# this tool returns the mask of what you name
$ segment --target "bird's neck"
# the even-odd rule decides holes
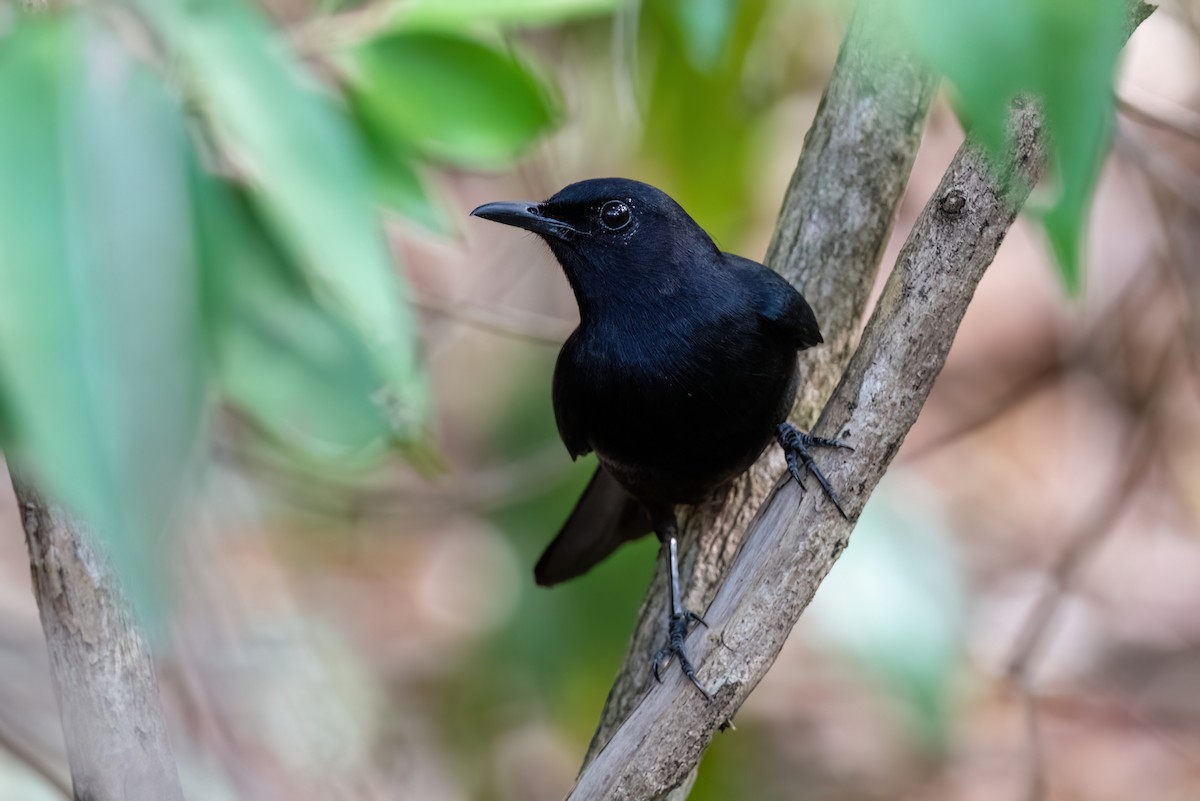
[[[554,251],[575,296],[580,314],[582,328],[634,330],[661,325],[664,316],[686,315],[687,307],[694,302],[697,291],[705,286],[704,273],[708,262],[702,259],[690,259],[684,263],[662,256],[655,260],[639,260],[636,255],[625,254],[619,262],[585,260],[577,253],[567,247],[555,247]]]

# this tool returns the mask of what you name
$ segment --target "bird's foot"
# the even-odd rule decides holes
[[[785,421],[777,426],[777,438],[784,451],[788,467],[792,477],[802,489],[806,489],[803,479],[803,470],[808,470],[816,479],[827,496],[843,517],[848,518],[837,495],[811,455],[809,448],[816,447],[828,447],[854,450],[852,446],[846,444],[839,440],[813,436],[796,428]]]
[[[661,671],[673,656],[678,658],[682,672],[707,700],[711,700],[711,696],[700,683],[696,676],[694,668],[683,649],[683,644],[691,623],[695,622],[706,627],[707,623],[698,615],[689,611],[671,615],[669,624],[667,645],[656,654],[652,662],[652,673],[658,682],[662,682]]]

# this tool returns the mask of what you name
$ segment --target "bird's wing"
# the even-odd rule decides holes
[[[801,293],[784,278],[774,271],[754,261],[731,254],[725,254],[727,261],[742,272],[749,286],[755,310],[762,320],[791,339],[799,351],[823,343],[814,312]]]
[[[597,471],[562,528],[541,556],[535,568],[535,579],[540,586],[550,586],[583,574],[625,542],[638,538],[650,532],[651,524],[645,509],[627,493],[611,474],[601,467]]]

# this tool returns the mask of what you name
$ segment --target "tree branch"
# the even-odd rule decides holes
[[[728,494],[689,518],[694,545],[683,561],[690,578],[688,607],[705,611],[710,628],[694,631],[687,644],[702,681],[716,697],[709,705],[674,671],[663,686],[647,692],[646,663],[663,634],[662,565],[641,609],[638,626],[570,800],[659,799],[687,781],[716,730],[727,723],[773,662],[796,621],[847,542],[853,523],[840,517],[818,493],[803,494],[789,481],[778,482],[743,539],[737,535],[771,468],[762,460]],[[973,292],[1045,165],[1041,115],[1030,102],[1015,103],[1010,122],[1011,149],[1004,164],[993,165],[973,140],[963,144],[903,247],[858,348],[815,429],[818,434],[840,436],[858,445],[854,454],[834,453],[822,462],[854,520],[910,430],[944,361]],[[933,80],[887,37],[884,6],[865,0],[859,6],[792,183],[768,262],[797,283],[820,313],[828,344],[801,355],[808,381],[794,415],[804,422],[839,374],[915,151]],[[856,116],[854,112],[904,107],[885,88],[914,103],[907,128],[904,115]],[[1126,33],[1130,35],[1153,8],[1132,0]],[[859,139],[858,147],[832,146],[845,136]],[[873,185],[881,170],[897,179]],[[870,195],[895,190],[886,199]],[[737,556],[727,578],[723,569]],[[711,606],[703,603],[719,587]],[[788,247],[809,240],[811,247]]]
[[[822,465],[833,484],[843,490],[843,502],[852,519],[857,517],[912,426],[948,353],[953,337],[976,287],[1042,169],[1044,158],[1040,113],[1027,101],[1014,108],[1011,158],[999,176],[973,141],[962,146],[910,235],[843,378],[821,416],[815,431],[824,436],[838,435],[856,444],[856,452],[829,454]],[[676,673],[643,700],[579,779],[570,799],[650,799],[672,788],[698,760],[716,730],[732,716],[775,659],[789,633],[849,538],[853,522],[842,518],[818,492],[803,493],[791,481],[779,483],[753,525],[731,571],[706,613],[711,628],[694,633],[686,644],[714,700],[708,704]]]
[[[126,611],[126,605],[102,556],[94,549],[86,527],[62,507],[49,501],[31,484],[10,468],[30,554],[32,577],[49,654],[76,799],[90,801],[184,801],[175,764],[169,745],[151,658]]]
[[[895,44],[886,0],[860,1],[789,185],[766,262],[798,286],[817,312],[826,344],[801,353],[802,386],[792,418],[810,427],[846,367],[917,150],[936,81],[931,74]],[[686,605],[692,609],[706,609],[743,540],[749,524],[779,474],[783,459],[774,447],[723,496],[682,516],[681,572],[685,576]],[[660,563],[642,606],[633,638],[588,751],[585,767],[650,688],[649,660],[666,638],[665,564]]]

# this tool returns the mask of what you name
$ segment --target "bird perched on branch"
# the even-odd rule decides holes
[[[537,582],[546,587],[583,574],[624,542],[655,532],[669,561],[671,612],[668,641],[653,661],[654,676],[675,655],[684,673],[707,698],[682,647],[691,623],[704,621],[683,607],[678,577],[676,505],[696,503],[746,470],[774,438],[783,447],[791,475],[803,487],[803,469],[809,470],[841,513],[841,503],[807,450],[814,446],[844,447],[841,442],[809,436],[786,422],[799,382],[797,352],[823,342],[813,311],[801,294],[777,273],[754,261],[721,251],[707,234],[672,198],[650,185],[627,179],[605,178],[571,184],[544,202],[503,202],[481,205],[471,215],[531,231],[544,240],[560,263],[577,300],[581,321],[559,353],[553,380],[553,404],[559,433],[572,458],[595,451],[600,465],[575,508],[534,569]]]

